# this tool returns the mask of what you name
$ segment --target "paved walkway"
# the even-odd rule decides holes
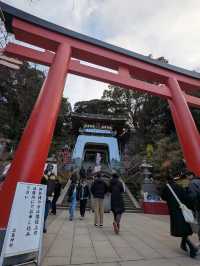
[[[200,256],[196,259],[192,259],[186,256],[179,248],[179,239],[173,238],[169,236],[169,225],[167,216],[158,216],[139,214],[124,214],[121,233],[119,235],[115,235],[112,230],[112,214],[105,214],[104,228],[95,228],[93,225],[93,214],[87,212],[87,218],[81,222],[78,218],[72,222],[67,219],[68,213],[66,211],[59,211],[57,216],[49,216],[48,233],[44,235],[43,254],[42,266],[77,265],[91,266],[95,265],[110,266],[178,266],[200,266]],[[194,235],[194,240],[198,239]]]

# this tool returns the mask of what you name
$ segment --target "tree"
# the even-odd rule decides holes
[[[129,123],[130,127],[134,129],[136,135],[142,135],[147,141],[154,142],[153,137],[155,133],[160,134],[169,134],[174,131],[174,127],[169,108],[167,102],[163,100],[158,97],[145,93],[138,92],[134,90],[129,89],[129,90],[114,86],[109,85],[107,91],[106,89],[103,93],[102,99],[109,101],[113,101],[119,104],[123,108],[123,112],[126,113],[129,119]]]
[[[25,61],[19,71],[11,70],[3,66],[0,66],[0,135],[7,138],[11,139],[15,145],[18,143],[21,136],[25,127],[32,110],[41,88],[45,77],[44,73],[26,62]],[[67,142],[67,133],[70,137],[70,118],[71,106],[66,98],[62,98],[61,106],[55,130],[54,135],[53,143],[57,143],[61,140]]]
[[[29,63],[24,63],[19,71],[14,71],[2,66],[0,68],[0,99],[1,103],[0,114],[0,130],[1,134],[11,139],[17,143],[25,126],[38,94],[43,82],[44,78],[44,74],[40,71],[30,67]]]
[[[74,108],[74,112],[81,113],[99,114],[106,115],[122,115],[122,111],[123,109],[123,114],[127,115],[128,114],[124,111],[124,107],[123,104],[119,104],[119,103],[113,100],[108,101],[108,100],[99,99],[96,99],[88,101],[83,101],[75,103]]]
[[[124,112],[128,112],[129,124],[132,129],[130,137],[127,141],[126,150],[124,156],[128,162],[126,172],[126,177],[129,182],[138,182],[143,180],[142,174],[139,167],[145,157],[154,165],[154,177],[161,179],[161,177],[166,178],[166,171],[164,164],[167,160],[171,160],[170,167],[174,170],[171,172],[175,173],[180,167],[179,163],[183,156],[177,138],[175,129],[167,101],[155,96],[145,93],[138,92],[133,89],[128,90],[120,87],[109,85],[107,90],[104,91],[102,99],[109,101],[114,101],[124,107]],[[149,156],[149,147],[151,147],[151,156]]]

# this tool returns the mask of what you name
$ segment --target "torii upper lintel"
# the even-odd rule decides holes
[[[0,5],[4,13],[7,31],[15,33],[15,35],[19,40],[34,44],[35,45],[41,47],[41,40],[44,39],[43,48],[50,50],[55,50],[57,45],[63,40],[62,37],[65,37],[67,41],[71,40],[73,48],[72,57],[85,61],[89,61],[92,63],[114,69],[119,68],[119,62],[130,66],[130,71],[134,72],[135,77],[139,79],[146,76],[147,80],[152,81],[152,79],[162,82],[172,75],[179,81],[182,88],[191,90],[200,86],[200,74],[196,72],[188,70],[168,64],[162,62],[140,54],[110,44],[73,31],[62,27],[29,14],[6,4],[0,1]],[[36,26],[41,30],[44,29],[43,34],[37,33],[40,38],[40,42],[35,35],[31,34],[31,29],[28,33],[25,28],[28,24]],[[53,35],[49,38],[44,34],[50,31]],[[106,61],[106,51],[111,54],[109,55]],[[105,59],[98,58],[98,54],[102,58],[105,52]],[[95,46],[95,54],[92,52]],[[90,56],[85,53],[90,53],[93,55]],[[130,60],[134,62],[129,65]],[[55,38],[59,36],[61,38]]]

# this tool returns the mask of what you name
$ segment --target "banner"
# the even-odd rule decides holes
[[[3,265],[4,265],[3,261],[9,258],[15,258],[17,262],[17,256],[30,253],[39,255],[41,247],[42,236],[43,232],[44,214],[46,198],[46,186],[44,185],[28,183],[18,182],[13,203],[10,216],[3,247],[1,257]],[[22,255],[21,258],[25,258]],[[23,261],[20,262],[23,263]]]

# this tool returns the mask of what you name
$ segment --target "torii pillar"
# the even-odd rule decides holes
[[[41,178],[43,174],[44,166],[47,157],[59,110],[64,88],[66,75],[68,70],[69,62],[71,54],[71,48],[66,44],[61,43],[58,47],[54,57],[53,62],[49,70],[48,75],[42,87],[34,107],[15,154],[11,167],[0,191],[1,195],[0,208],[1,212],[0,221],[0,228],[1,232],[5,232],[9,218],[10,210],[16,187],[17,182],[24,181],[24,182],[37,183]]]

